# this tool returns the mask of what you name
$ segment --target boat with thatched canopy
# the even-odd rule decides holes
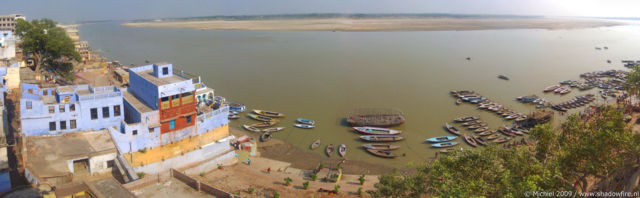
[[[394,126],[402,124],[407,120],[404,115],[400,110],[387,108],[360,108],[352,111],[347,115],[347,121],[350,125],[355,126],[364,126],[385,127]]]

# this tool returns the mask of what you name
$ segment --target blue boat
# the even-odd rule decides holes
[[[296,122],[303,124],[310,125],[314,125],[315,123],[315,121],[302,118],[298,118],[297,117]]]
[[[243,104],[232,102],[231,102],[227,105],[229,105],[229,109],[232,111],[240,112],[244,112],[246,109],[245,105]]]
[[[430,145],[433,147],[440,148],[442,148],[454,146],[458,144],[458,142],[445,142],[441,143],[438,143]]]
[[[311,129],[316,127],[312,125],[302,124],[294,124],[295,127],[306,129]]]
[[[438,143],[451,141],[457,138],[456,136],[441,136],[439,137],[435,137],[426,139],[426,141],[433,143]]]

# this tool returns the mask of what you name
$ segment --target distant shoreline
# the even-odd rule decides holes
[[[511,18],[505,17],[424,17],[386,17],[366,18],[337,17],[333,18],[305,18],[233,20],[219,19],[185,20],[138,22],[124,23],[123,26],[134,27],[175,28],[186,28],[206,30],[240,30],[263,31],[361,31],[365,32],[370,31],[454,31],[477,30],[514,29],[545,29],[549,30],[564,29],[575,29],[625,25],[625,23],[616,21],[601,19],[571,18],[520,17],[515,17]]]

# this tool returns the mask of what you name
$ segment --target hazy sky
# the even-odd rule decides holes
[[[19,13],[25,14],[29,19],[45,17],[64,22],[69,22],[91,20],[111,20],[146,19],[197,16],[228,15],[279,14],[304,13],[442,13],[465,14],[499,14],[522,15],[565,16],[629,17],[640,17],[640,0],[0,0],[0,14]]]

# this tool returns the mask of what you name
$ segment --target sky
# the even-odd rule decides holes
[[[550,16],[615,17],[640,17],[640,0],[0,0],[0,15],[15,13],[25,14],[29,19],[46,17],[59,21],[68,23],[97,20],[126,20],[203,16],[226,15],[255,15],[278,14],[323,13],[434,13],[467,14],[523,15]]]

